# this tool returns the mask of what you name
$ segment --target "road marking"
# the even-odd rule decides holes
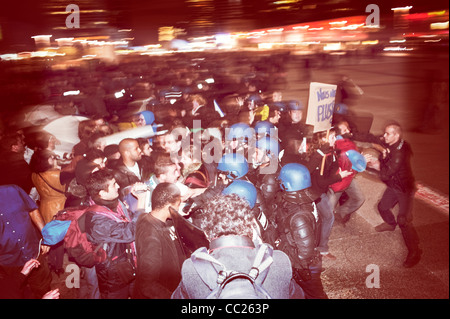
[[[439,208],[447,213],[449,213],[449,200],[448,196],[441,194],[437,191],[433,190],[419,182],[416,183],[417,189],[417,191],[415,195],[417,198],[427,202]]]

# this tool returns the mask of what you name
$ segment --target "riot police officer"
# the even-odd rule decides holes
[[[279,194],[275,202],[276,208],[276,221],[279,238],[276,244],[277,249],[284,251],[290,258],[293,269],[293,275],[296,282],[301,286],[305,293],[306,299],[327,299],[328,297],[324,291],[321,279],[322,263],[322,258],[320,252],[316,250],[320,237],[320,222],[315,205],[314,200],[317,196],[312,194],[310,173],[306,167],[298,163],[288,163],[282,167],[278,177],[282,191]]]

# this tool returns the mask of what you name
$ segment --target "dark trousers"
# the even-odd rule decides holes
[[[134,280],[133,282],[119,289],[112,291],[101,291],[100,289],[100,293],[101,299],[129,299],[133,295],[134,285]]]
[[[407,192],[407,193],[388,187],[385,191],[378,205],[378,210],[384,222],[392,226],[398,225],[401,230],[405,244],[410,252],[417,251],[419,244],[419,238],[415,229],[412,223],[413,218],[412,211],[413,206],[414,192]],[[397,203],[399,206],[399,210],[397,220],[391,210]]]
[[[321,256],[319,261],[309,267],[309,271],[305,272],[298,269],[293,268],[293,278],[302,289],[304,293],[305,299],[328,299],[328,297],[324,290],[321,278],[322,269],[322,265]]]
[[[47,263],[47,257],[41,255],[38,259],[40,266],[33,269],[27,277],[20,273],[23,267],[10,267],[0,266],[0,299],[38,299],[42,298],[44,294],[51,290],[52,276]]]
[[[55,270],[59,270],[63,269],[64,257],[64,243],[63,241],[59,243],[53,246],[52,245],[48,254],[48,262],[50,269]]]

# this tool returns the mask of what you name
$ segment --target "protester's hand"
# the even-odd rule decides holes
[[[384,149],[382,153],[383,159],[385,159],[390,152],[391,151],[387,148],[385,149]]]
[[[380,170],[380,164],[379,160],[372,155],[370,154],[364,154],[365,160],[366,158],[367,165],[368,167],[376,170]]]
[[[39,267],[40,265],[39,261],[35,259],[30,259],[30,260],[26,262],[21,271],[22,274],[26,276],[28,276],[31,271],[35,268]]]
[[[342,179],[351,175],[352,175],[352,171],[344,170],[343,172],[339,167],[339,175],[340,175]]]
[[[367,163],[372,162],[374,161],[374,157],[370,154],[366,153],[367,154],[362,154],[364,157]]]
[[[243,106],[244,104],[244,98],[240,97],[238,97],[237,96],[236,101],[239,106]]]
[[[130,192],[133,193],[131,194],[137,198],[138,198],[146,196],[146,192],[148,188],[148,187],[145,183],[139,182],[137,182],[131,186]]]
[[[47,254],[49,251],[51,247],[47,245],[41,245],[41,254]]]
[[[43,299],[58,299],[60,298],[60,294],[59,289],[55,289],[53,290],[52,290],[46,293],[42,298]]]

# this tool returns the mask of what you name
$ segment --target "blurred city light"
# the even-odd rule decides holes
[[[412,6],[404,6],[406,7],[401,7],[391,8],[392,11],[405,11],[409,10],[413,8]]]

